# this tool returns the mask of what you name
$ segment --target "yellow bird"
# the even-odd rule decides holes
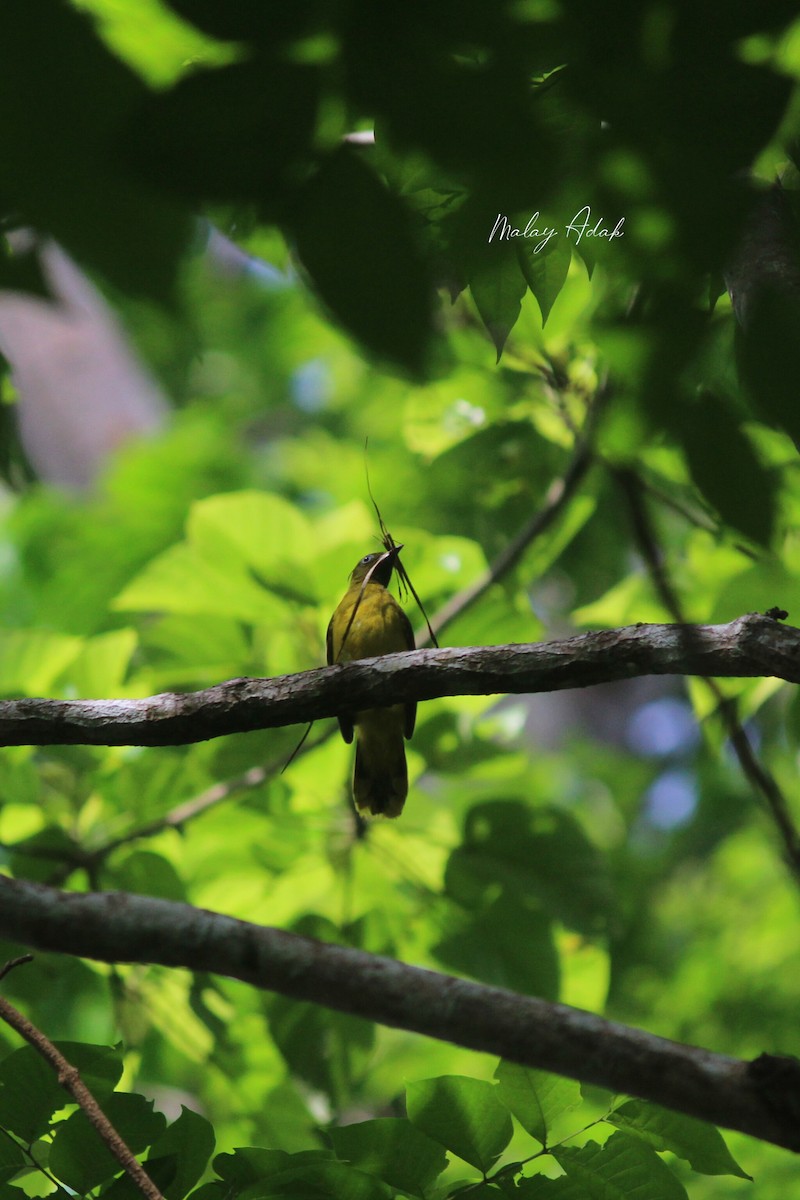
[[[401,545],[390,550],[366,554],[351,572],[349,587],[331,618],[327,631],[327,660],[329,664],[345,662],[413,649],[415,645],[413,631],[408,618],[388,587]],[[360,711],[350,716],[339,716],[339,724],[343,739],[350,744],[356,732],[356,752],[353,785],[354,802],[359,812],[396,818],[402,811],[408,790],[407,769],[403,739],[411,737],[415,726],[416,702],[378,709]]]

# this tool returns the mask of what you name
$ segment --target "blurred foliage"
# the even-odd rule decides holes
[[[365,475],[431,615],[471,585],[551,498],[585,433],[592,463],[556,517],[498,580],[445,627],[445,644],[521,643],[585,628],[673,618],[646,564],[655,550],[687,620],[720,621],[775,605],[800,614],[795,386],[792,243],[800,45],[794,5],[586,2],[311,4],[197,0],[16,0],[0,13],[0,203],[3,213],[51,232],[104,286],[177,403],[168,432],[121,452],[91,495],[65,496],[34,480],[10,431],[14,394],[4,374],[0,568],[0,696],[131,696],[306,669],[324,662],[324,628],[354,562],[377,542]],[[357,827],[348,798],[350,751],[328,735],[279,773],[300,731],[267,731],[184,748],[11,747],[0,759],[0,852],[4,873],[74,888],[118,888],[167,897],[585,1007],[725,1054],[800,1053],[796,1015],[797,897],[776,833],[729,750],[704,682],[643,681],[573,696],[444,699],[423,705],[408,753],[412,793],[401,821]],[[620,1174],[636,1196],[728,1197],[752,1174],[764,1200],[784,1195],[796,1166],[781,1150],[717,1132],[669,1113],[512,1067],[448,1046],[256,992],[231,980],[139,966],[108,967],[41,954],[2,985],[50,1037],[61,1039],[148,1160],[168,1200],[241,1196],[441,1196],[468,1184],[473,1195],[617,1195]],[[10,1032],[0,1029],[3,1194],[132,1193]],[[724,681],[798,821],[798,699],[773,680]],[[223,275],[198,254],[200,212],[277,272]],[[778,242],[757,220],[779,168],[786,200]],[[32,264],[2,255],[0,284],[37,289]],[[632,518],[631,479],[647,517],[651,547]],[[500,216],[530,237],[489,238]],[[165,820],[188,801],[206,801],[176,827]],[[375,128],[375,144],[342,143],[343,134]],[[257,787],[240,777],[263,766]]]

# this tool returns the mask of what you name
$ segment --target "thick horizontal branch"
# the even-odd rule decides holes
[[[38,699],[0,701],[0,745],[83,744],[108,745],[174,745],[201,741],[228,734],[295,724],[404,701],[421,701],[445,696],[535,693],[582,687],[641,676],[666,674],[741,677],[773,676],[800,684],[800,630],[759,614],[749,614],[724,625],[711,626],[642,624],[543,643],[414,651],[267,679],[237,679],[191,694],[162,694],[144,699],[67,701]]]
[[[260,988],[501,1057],[526,1066],[546,1070],[662,1104],[676,1110],[799,1151],[800,1129],[796,1118],[800,1086],[800,1062],[763,1056],[753,1064],[663,1039],[583,1011],[412,966],[339,945],[329,944],[177,903],[121,893],[65,893],[36,884],[0,878],[0,936],[29,947],[77,955],[106,962],[142,962],[216,973],[245,981]]]

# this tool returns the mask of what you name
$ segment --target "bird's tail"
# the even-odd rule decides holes
[[[364,713],[358,723],[353,788],[355,802],[359,812],[396,818],[403,809],[408,790],[407,766],[403,741],[402,708],[397,715],[392,709]]]

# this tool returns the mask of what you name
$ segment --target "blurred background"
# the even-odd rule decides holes
[[[324,663],[324,628],[357,559],[379,543],[367,480],[418,592],[445,646],[529,642],[643,621],[721,622],[778,605],[800,624],[796,370],[795,135],[800,28],[790,8],[716,5],[702,19],[685,4],[587,6],[580,18],[555,5],[432,7],[423,21],[390,4],[378,23],[367,4],[302,9],[144,0],[30,1],[30,10],[0,17],[2,469],[0,496],[0,695],[122,698],[305,670]],[[408,752],[411,792],[401,821],[358,824],[350,802],[351,750],[323,724],[283,774],[301,730],[273,730],[177,748],[10,747],[0,757],[0,843],[4,873],[66,887],[123,889],[180,900],[573,1004],[727,1055],[800,1054],[796,1019],[800,861],[730,742],[742,728],[794,824],[800,817],[797,696],[777,680],[650,679],[551,695],[444,699],[423,704]],[[320,1129],[401,1111],[405,1082],[445,1072],[491,1078],[489,1059],[260,993],[225,979],[40,956],[8,979],[8,992],[51,1037],[125,1045],[125,1080],[174,1118],[184,1103],[212,1120],[219,1150],[254,1144],[295,1152],[320,1146]],[[796,1165],[786,1152],[730,1134],[728,1144],[765,1199],[783,1194]],[[561,232],[541,258],[525,240],[487,241],[498,213],[523,224],[535,211]],[[673,1162],[694,1198],[726,1197],[745,1185]],[[564,230],[584,203],[622,238],[569,240]],[[495,565],[492,581],[474,601],[468,591]],[[47,1181],[31,1172],[24,1189],[44,1195]],[[66,132],[57,146],[52,116],[63,109]],[[588,1111],[599,1114],[607,1100],[587,1092]]]

